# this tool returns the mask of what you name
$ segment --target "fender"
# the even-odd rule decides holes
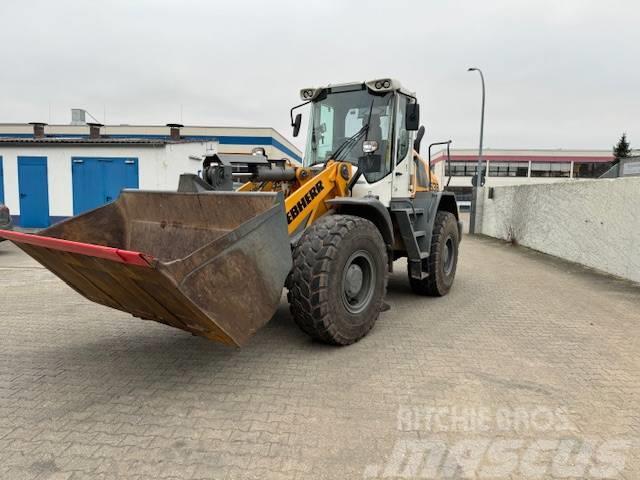
[[[444,191],[442,192],[437,192],[438,206],[437,210],[442,211],[447,211],[451,213],[459,220],[459,214],[456,200],[455,195],[451,192]]]
[[[459,218],[459,213],[455,196],[452,192],[442,191],[437,192],[417,192],[413,199],[391,199],[392,205],[396,202],[405,202],[410,201],[416,207],[423,208],[425,214],[418,228],[426,232],[427,238],[431,238],[436,215],[438,211],[446,211],[452,213],[455,217],[458,224],[458,231],[460,240],[462,240],[463,225]]]
[[[353,215],[362,217],[374,223],[380,232],[387,247],[391,248],[394,238],[392,221],[388,209],[377,198],[367,196],[362,198],[342,197],[337,197],[324,202],[338,213]]]
[[[439,192],[438,205],[437,211],[447,211],[453,214],[457,221],[458,227],[459,239],[461,242],[463,235],[463,223],[459,217],[459,213],[455,196],[452,192],[445,192]]]

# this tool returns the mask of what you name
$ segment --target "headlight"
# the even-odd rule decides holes
[[[378,148],[378,142],[373,140],[363,141],[363,145],[362,147],[363,153],[374,153]]]
[[[309,89],[302,89],[300,92],[300,96],[302,100],[307,101],[311,100],[314,98],[315,94],[315,89],[307,88]]]
[[[399,88],[399,84],[391,79],[386,79],[382,78],[384,79],[380,79],[368,81],[367,80],[366,84],[368,88],[374,91],[380,92],[384,92],[394,90]]]

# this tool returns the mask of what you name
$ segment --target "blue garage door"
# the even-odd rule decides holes
[[[47,157],[26,157],[18,156],[18,174],[20,214],[20,225],[23,227],[31,227],[40,228],[49,226],[49,203],[48,190]]]
[[[101,206],[116,199],[123,188],[138,188],[139,184],[138,175],[138,160],[134,158],[107,158],[85,157],[72,157],[73,199],[73,213],[76,215]]]
[[[0,156],[0,203],[4,203],[4,184],[3,165],[3,158],[4,157]]]

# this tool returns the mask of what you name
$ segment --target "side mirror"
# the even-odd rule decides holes
[[[417,132],[413,147],[416,152],[420,154],[420,145],[425,133],[425,127],[421,125]]]
[[[405,126],[408,131],[414,131],[418,130],[419,126],[419,103],[412,103],[407,105]]]
[[[293,132],[293,137],[297,137],[299,133],[301,125],[302,115],[298,113],[295,118],[293,124],[292,122]]]

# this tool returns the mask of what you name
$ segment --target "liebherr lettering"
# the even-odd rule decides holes
[[[324,190],[324,186],[322,181],[318,181],[314,186],[310,188],[308,192],[287,212],[287,221],[289,225],[294,221],[296,217],[300,215],[307,207],[318,195],[318,194]]]

